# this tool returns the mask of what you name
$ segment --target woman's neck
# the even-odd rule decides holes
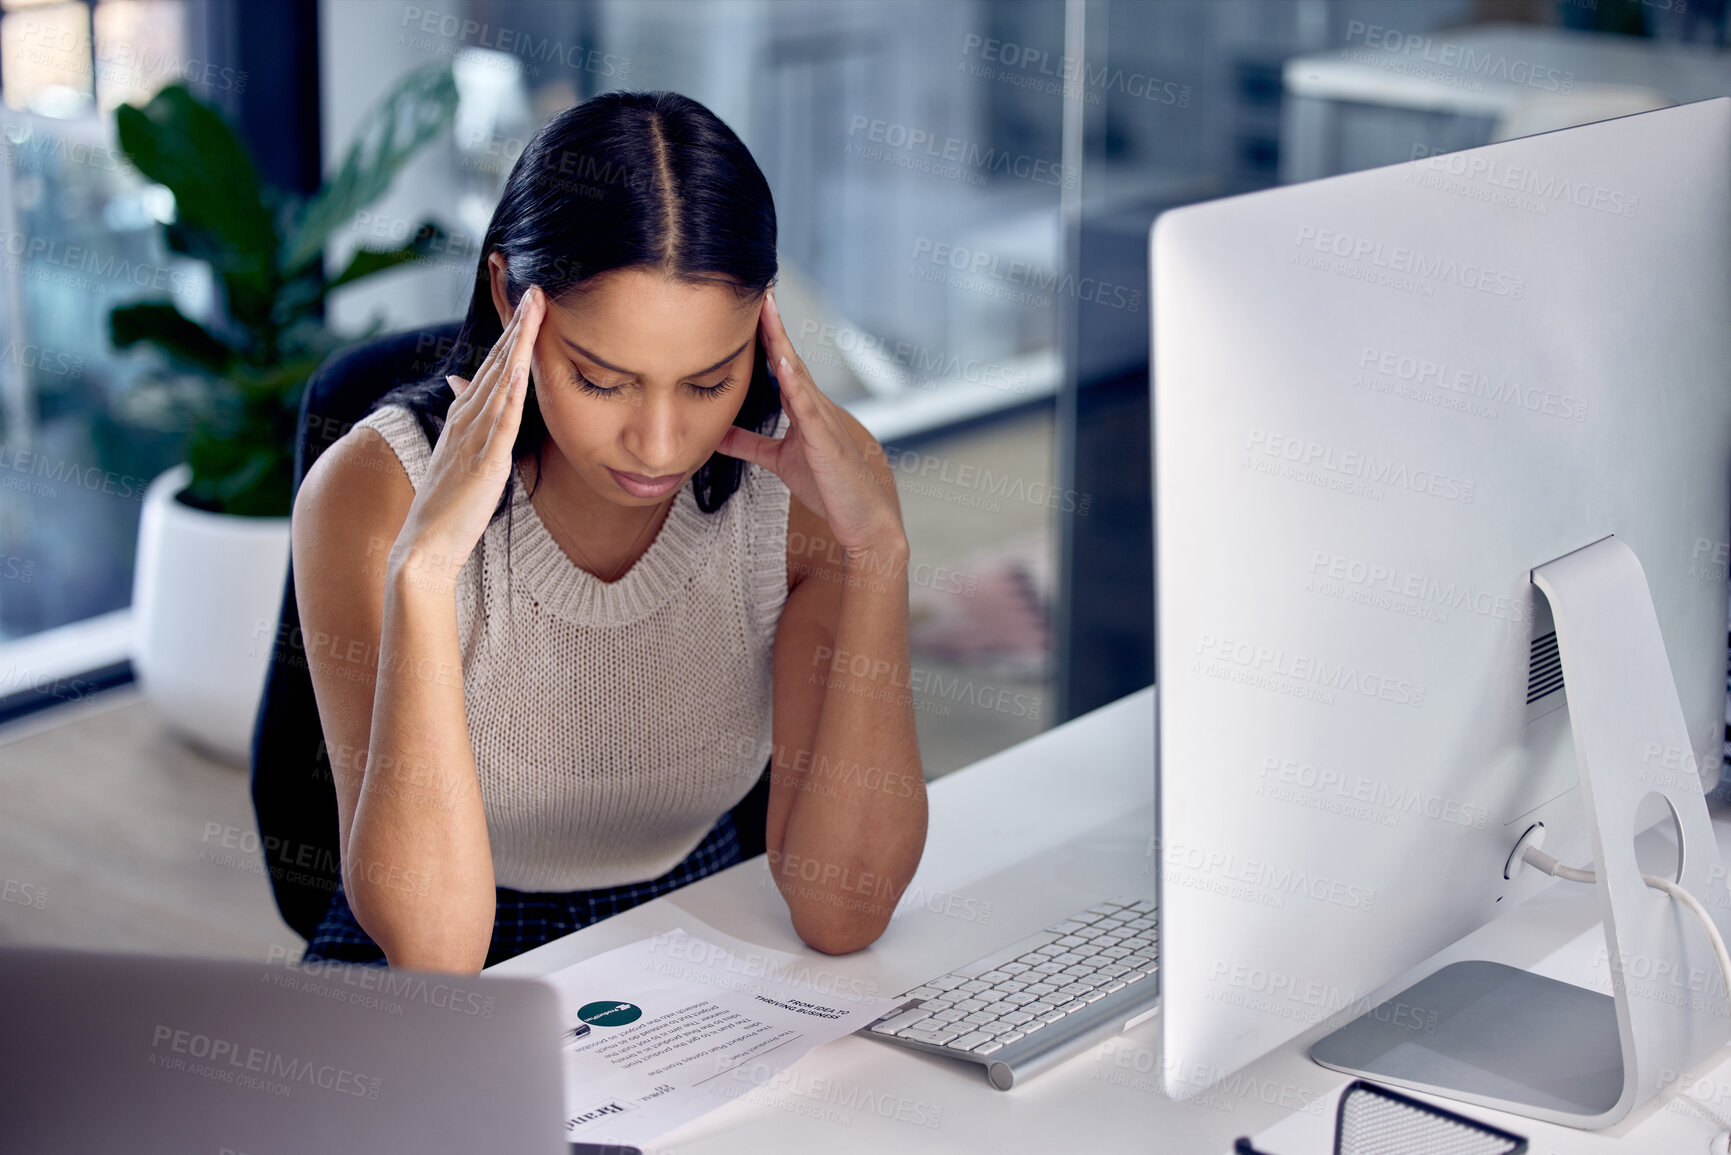
[[[534,456],[523,459],[519,466],[520,478],[532,495],[532,504],[558,545],[578,566],[609,581],[623,576],[650,547],[678,495],[677,490],[655,506],[628,506],[606,500],[585,482],[550,441],[542,447],[539,474]]]

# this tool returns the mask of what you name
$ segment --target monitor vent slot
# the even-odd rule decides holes
[[[1528,688],[1526,702],[1530,705],[1564,688],[1563,673],[1557,636],[1554,630],[1534,639],[1531,644]]]

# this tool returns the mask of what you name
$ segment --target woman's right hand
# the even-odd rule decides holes
[[[418,582],[453,588],[456,576],[490,522],[513,466],[512,450],[520,423],[534,343],[546,310],[544,292],[532,285],[523,295],[506,326],[471,381],[455,375],[446,378],[455,392],[423,482],[419,487],[392,556],[393,567],[413,570]]]

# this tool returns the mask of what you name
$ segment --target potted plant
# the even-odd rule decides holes
[[[149,700],[169,726],[218,759],[245,766],[286,576],[297,413],[305,382],[330,351],[347,340],[326,328],[322,306],[331,290],[436,252],[443,233],[428,221],[409,244],[394,250],[359,250],[335,277],[326,278],[323,249],[333,233],[385,192],[404,163],[452,122],[458,95],[448,62],[436,62],[405,75],[366,116],[337,173],[307,199],[262,184],[248,149],[218,114],[179,85],[167,86],[142,107],[123,104],[115,111],[119,145],[138,171],[174,194],[174,219],[163,227],[168,249],[208,263],[219,291],[221,323],[203,324],[182,314],[170,298],[117,305],[109,314],[110,342],[120,350],[143,344],[159,352],[174,375],[196,383],[183,462],[152,481],[143,502],[133,587],[134,669]]]

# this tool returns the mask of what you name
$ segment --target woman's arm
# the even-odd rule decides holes
[[[769,293],[760,316],[760,330],[791,424],[779,441],[733,427],[724,435],[720,450],[773,470],[790,489],[789,542],[806,544],[789,562],[797,579],[787,595],[774,644],[772,774],[765,837],[772,871],[802,940],[828,954],[858,950],[879,938],[920,861],[926,833],[926,794],[915,731],[908,662],[907,544],[892,474],[882,449],[857,420],[822,394],[797,356]]]
[[[907,545],[904,539],[886,541],[878,550],[846,550],[834,544],[825,523],[796,502],[790,508],[790,536],[803,547],[792,561],[798,575],[778,625],[774,651],[774,753],[765,840],[772,870],[802,940],[826,953],[844,953],[868,946],[882,934],[922,855],[927,826],[926,790],[915,730],[908,657]],[[854,422],[863,445],[876,443]],[[882,483],[894,488],[885,463]]]
[[[306,653],[336,786],[343,885],[351,910],[393,966],[464,972],[479,971],[489,945],[495,909],[490,849],[465,717],[454,597],[430,566],[406,560],[396,547],[415,492],[392,450],[376,432],[363,428],[344,437],[317,461],[300,487],[292,524],[294,568]]]
[[[456,577],[487,526],[510,474],[534,341],[545,306],[539,290],[529,288],[471,382],[452,376],[454,398],[418,490],[382,439],[368,430],[344,437],[307,472],[293,512],[292,547],[308,659],[337,787],[343,883],[352,911],[392,966],[474,973],[485,963],[497,905],[490,847],[466,718],[455,596]]]

